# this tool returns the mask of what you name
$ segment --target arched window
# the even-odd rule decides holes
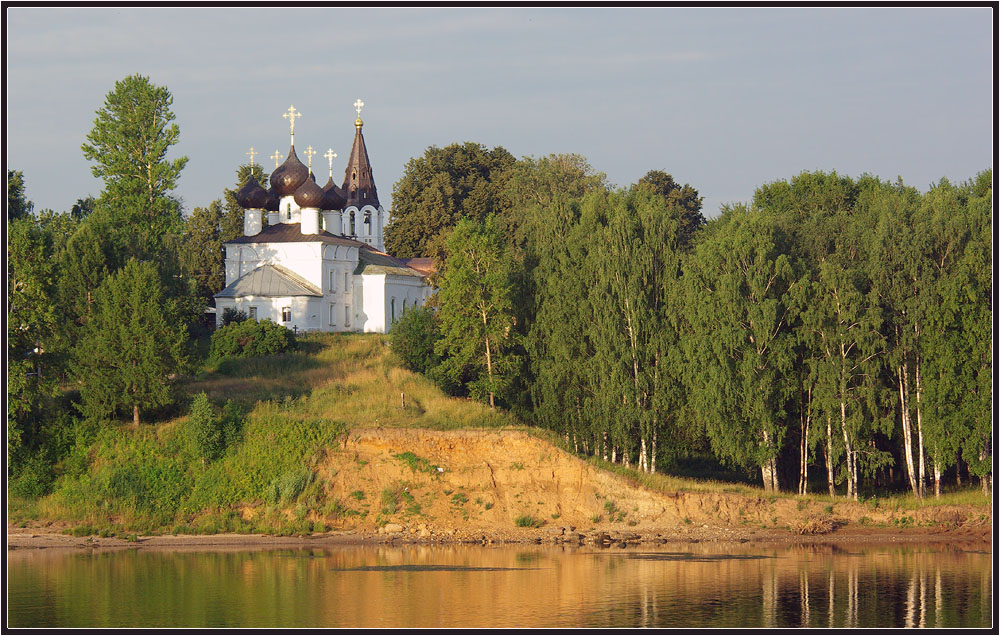
[[[396,319],[395,308],[395,298],[392,298],[390,302],[391,316],[391,323],[394,323]]]

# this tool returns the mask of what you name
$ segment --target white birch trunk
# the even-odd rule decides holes
[[[827,476],[829,493],[831,497],[835,496],[835,487],[833,466],[832,445],[832,426],[831,417],[828,413],[827,418],[827,432],[826,458]]]
[[[920,399],[921,391],[920,364],[918,359],[915,365],[915,377],[917,428],[918,444],[919,472],[919,483],[920,497],[923,498],[926,494],[926,478],[925,457],[922,432],[922,419]]]
[[[841,413],[841,417],[842,433],[845,445],[845,456],[847,479],[847,497],[857,499],[856,487],[852,465],[852,448],[846,427],[846,404],[842,399],[840,403]]]
[[[651,453],[651,464],[650,473],[656,473],[656,456],[657,434],[655,427],[652,434]]]
[[[800,476],[798,493],[801,495],[807,494],[808,480],[808,436],[811,414],[810,410],[811,402],[811,387],[808,388],[807,395],[806,416],[802,425],[801,434],[800,463]]]
[[[920,494],[916,481],[912,450],[912,434],[909,414],[908,391],[908,376],[905,362],[899,369],[899,380],[901,415],[903,431],[904,451],[904,455],[909,483],[912,491],[916,497],[920,498]]]

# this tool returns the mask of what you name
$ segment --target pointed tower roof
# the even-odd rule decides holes
[[[360,109],[363,104],[359,99],[354,105],[358,111],[358,116],[355,122],[356,132],[350,157],[346,167],[343,191],[347,198],[346,206],[355,206],[359,209],[365,205],[370,205],[376,208],[380,207],[371,167],[362,132],[363,123],[360,117]]]

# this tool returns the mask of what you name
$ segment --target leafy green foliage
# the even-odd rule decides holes
[[[430,474],[437,474],[437,466],[430,463],[427,459],[420,457],[409,451],[392,456],[408,465],[413,472],[422,472]]]
[[[71,208],[69,215],[71,218],[77,221],[81,221],[85,219],[95,210],[96,204],[96,200],[93,196],[89,196],[78,199]]]
[[[50,490],[55,477],[54,467],[49,459],[42,453],[34,453],[18,463],[17,469],[9,483],[8,487],[10,495],[17,497],[30,498],[37,498],[47,494]]]
[[[268,495],[268,500],[272,503],[279,503],[293,501],[309,484],[312,480],[313,476],[312,472],[306,468],[301,466],[296,466],[286,471],[274,479],[269,486]]]
[[[703,325],[697,336],[689,341],[697,407],[706,417],[706,431],[716,454],[743,466],[760,465],[767,490],[777,489],[777,462],[786,430],[783,419],[786,403],[793,389],[789,380],[794,361],[793,341],[788,324],[788,292],[794,278],[791,262],[781,250],[781,239],[769,215],[737,206],[723,213],[722,229],[699,244],[685,276],[688,282],[686,301],[690,323]]]
[[[514,328],[512,277],[516,266],[510,252],[505,246],[495,218],[490,216],[483,225],[466,219],[460,221],[447,240],[448,260],[441,277],[438,297],[442,338],[435,345],[435,352],[444,357],[441,366],[448,377],[465,380],[470,394],[494,407],[498,397],[503,400],[520,363],[514,347],[519,337]]]
[[[671,175],[663,171],[657,170],[651,170],[636,183],[636,188],[648,191],[663,197],[668,207],[675,210],[680,226],[677,233],[677,243],[684,248],[689,248],[692,244],[696,233],[705,226],[706,220],[701,213],[702,199],[699,195],[697,190],[687,184],[682,186],[676,183]]]
[[[7,188],[8,192],[7,215],[8,222],[28,217],[31,213],[33,208],[33,203],[27,199],[25,192],[24,176],[22,171],[7,169]]]
[[[216,414],[205,393],[201,392],[195,396],[191,406],[188,424],[192,431],[195,443],[203,457],[210,461],[218,458],[224,450],[226,442],[222,417]]]
[[[544,520],[536,518],[530,515],[524,514],[515,518],[514,522],[517,527],[540,528],[545,524]]]
[[[7,399],[8,463],[13,457],[22,443],[31,443],[32,422],[45,397],[55,395],[59,369],[56,341],[58,317],[51,233],[30,218],[22,218],[9,223],[7,262],[7,360],[8,382]]]
[[[187,160],[186,156],[168,161],[167,153],[179,138],[179,127],[171,122],[175,117],[170,108],[174,99],[166,88],[153,85],[146,76],[134,75],[117,82],[114,89],[106,97],[103,107],[97,111],[94,126],[81,147],[85,158],[95,163],[91,169],[94,176],[104,181],[104,188],[96,209],[108,215],[120,243],[134,256],[151,256],[160,249],[164,235],[181,229],[180,203],[170,195]]]
[[[217,200],[204,207],[196,207],[185,223],[180,259],[182,268],[186,275],[195,280],[198,294],[209,299],[225,287],[224,259],[223,246],[219,228],[223,213],[221,202]]]
[[[211,338],[211,357],[218,359],[229,357],[253,357],[274,355],[295,348],[295,336],[290,330],[267,319],[261,321],[249,320],[233,322],[215,331]]]
[[[393,222],[386,228],[385,240],[388,251],[399,258],[441,255],[444,235],[462,219],[480,222],[501,210],[500,191],[504,170],[514,163],[514,157],[500,146],[490,150],[480,144],[467,142],[462,144],[452,144],[442,148],[432,146],[426,150],[423,156],[409,160],[400,179],[393,187]]]
[[[226,326],[232,323],[242,322],[248,319],[246,312],[230,307],[226,307],[223,312],[221,321],[223,326]]]
[[[111,242],[111,230],[101,216],[91,216],[77,227],[68,240],[60,258],[58,288],[60,313],[63,320],[63,328],[68,342],[75,343],[78,337],[74,330],[85,324],[93,311],[96,291],[112,272],[120,268],[119,256]]]
[[[428,305],[408,309],[393,325],[390,331],[392,351],[399,357],[407,368],[420,373],[427,374],[440,363],[441,358],[435,351],[435,344],[441,337],[439,323],[434,308]]]

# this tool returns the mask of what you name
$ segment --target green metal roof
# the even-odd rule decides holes
[[[238,279],[216,294],[215,298],[233,298],[250,296],[273,297],[306,296],[322,297],[323,293],[319,288],[292,272],[280,266],[268,264],[263,264]]]

